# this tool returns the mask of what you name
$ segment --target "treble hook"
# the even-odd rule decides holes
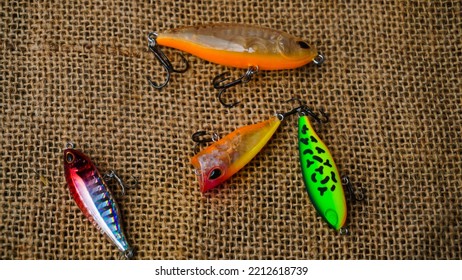
[[[276,115],[280,121],[282,121],[287,117],[294,114],[299,113],[304,107],[304,105],[299,106],[289,111],[284,113],[280,113],[276,114]]]
[[[322,114],[323,119],[322,119],[308,107],[304,106],[304,108],[299,112],[302,114],[306,114],[310,116],[317,122],[321,124],[324,124],[329,122],[329,118],[327,113],[323,111],[320,111],[321,116]]]
[[[159,89],[165,87],[168,83],[170,79],[172,72],[179,73],[183,73],[188,70],[189,64],[186,58],[181,54],[179,54],[183,61],[185,67],[181,69],[175,69],[171,62],[167,57],[160,49],[158,45],[156,40],[158,36],[158,34],[154,32],[150,32],[148,36],[148,41],[149,41],[148,45],[149,49],[159,61],[165,70],[166,70],[167,74],[165,81],[160,85],[154,82],[148,77],[148,80],[152,87]]]
[[[213,133],[212,136],[206,137],[202,137],[207,134],[207,132],[202,130],[196,132],[191,136],[192,140],[192,141],[196,143],[194,147],[194,149],[196,153],[198,152],[198,148],[200,144],[205,144],[210,142],[214,142],[218,141],[219,137],[220,136],[216,133]]]
[[[356,195],[355,192],[353,188],[353,186],[348,176],[343,176],[342,179],[342,184],[345,185],[346,189],[348,192],[350,201],[354,202],[356,201],[360,201],[364,200],[365,196],[362,187],[360,190]]]
[[[120,186],[122,190],[122,195],[125,195],[125,190],[127,187],[123,182],[121,179],[114,170],[109,170],[111,171],[103,176],[104,180],[109,181],[113,179],[115,179]],[[134,178],[135,182],[135,186],[139,185],[138,184],[138,180],[135,177],[131,176]]]
[[[213,80],[212,83],[215,89],[217,89],[221,91],[218,93],[218,97],[219,101],[223,106],[227,108],[231,108],[235,106],[240,103],[239,101],[229,104],[230,103],[225,103],[222,98],[222,94],[229,88],[237,85],[241,83],[245,84],[249,82],[252,78],[254,74],[258,73],[258,66],[249,66],[249,67],[244,75],[243,75],[237,79],[228,83],[222,85],[220,84],[229,79],[225,76],[230,73],[229,72],[225,72],[216,76]]]
[[[321,124],[324,124],[329,122],[329,118],[327,113],[323,111],[320,111],[320,113],[323,117],[325,119],[322,119],[307,106],[301,99],[293,97],[285,102],[298,101],[299,105],[300,106],[296,108],[285,114],[292,114],[296,112],[297,112],[303,115],[308,115],[312,117],[315,121]]]
[[[348,176],[346,176],[346,175],[341,177],[342,184],[345,188],[345,189],[349,196],[349,203],[350,201],[349,207],[351,207],[351,204],[356,202],[357,201],[361,201],[365,199],[365,195],[362,186],[356,194],[353,187],[353,186]],[[339,230],[341,235],[346,235],[350,233],[348,227],[346,226],[347,227],[343,227]]]

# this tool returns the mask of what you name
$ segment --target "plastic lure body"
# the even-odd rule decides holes
[[[340,176],[338,170],[331,154],[327,147],[318,136],[313,128],[309,119],[306,115],[299,118],[299,128],[298,135],[300,162],[305,185],[311,201],[319,214],[330,226],[336,230],[340,230],[345,224],[347,215],[346,200]]]
[[[259,70],[276,70],[297,68],[311,62],[317,57],[318,53],[316,49],[312,47],[301,39],[284,32],[268,28],[241,24],[226,24],[216,24],[179,28],[168,30],[157,34],[156,40],[158,44],[178,49],[184,51],[211,62],[227,66],[241,68],[247,68],[251,66],[258,67]]]
[[[72,148],[68,148],[64,150],[64,167],[66,180],[70,191],[75,201],[81,210],[90,221],[104,234],[111,240],[124,255],[128,259],[133,256],[133,251],[128,243],[123,230],[121,222],[121,216],[116,203],[103,178],[100,174],[98,170],[89,158],[81,152]]]
[[[237,129],[231,133],[217,141],[201,151],[192,158],[191,162],[194,167],[200,186],[201,192],[205,192],[218,186],[237,172],[248,163],[251,159],[255,157],[258,153],[267,143],[280,125],[281,121],[277,116],[275,116],[267,120],[259,123],[246,126]]]

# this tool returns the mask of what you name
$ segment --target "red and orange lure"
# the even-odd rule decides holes
[[[212,144],[196,154],[191,160],[193,166],[199,182],[201,192],[205,192],[218,186],[228,179],[242,168],[255,157],[271,138],[286,117],[297,112],[296,108],[289,112],[275,115],[269,119],[262,122],[241,127]],[[211,140],[199,140],[197,136],[203,135],[202,131],[193,134],[193,141],[198,143],[209,142]]]
[[[158,33],[150,33],[148,37],[150,49],[160,61],[167,72],[167,79],[159,85],[149,80],[152,86],[160,89],[168,84],[171,72],[183,72],[187,70],[188,66],[186,59],[182,57],[186,66],[181,69],[175,69],[168,59],[157,46],[161,45],[174,48],[191,54],[213,63],[231,67],[248,69],[246,73],[238,79],[227,84],[223,85],[226,73],[214,77],[213,84],[215,88],[221,90],[219,97],[222,104],[228,107],[232,107],[236,104],[226,104],[221,99],[221,94],[228,88],[240,83],[246,83],[260,70],[275,70],[292,69],[300,67],[311,62],[319,65],[324,61],[324,57],[313,47],[305,41],[288,33],[264,27],[239,24],[220,23],[206,25],[177,28]]]
[[[275,116],[263,122],[242,127],[237,129],[201,151],[192,158],[191,162],[194,167],[199,183],[201,192],[205,192],[214,188],[221,184],[237,172],[255,157],[271,138],[281,123],[281,119]]]
[[[64,168],[66,180],[70,191],[76,203],[87,218],[105,235],[112,241],[123,254],[125,258],[129,259],[133,257],[133,250],[126,239],[121,222],[121,216],[116,203],[105,181],[92,161],[83,153],[75,149],[73,144],[69,143],[64,151]],[[113,171],[110,176],[116,179],[123,188],[121,181]]]

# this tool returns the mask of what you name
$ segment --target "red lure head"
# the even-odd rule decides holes
[[[80,208],[86,213],[86,209],[81,208],[79,202],[79,198],[76,193],[77,183],[80,179],[86,179],[81,177],[78,173],[92,170],[97,173],[98,171],[88,156],[70,146],[65,149],[63,153],[64,171],[66,180],[69,188],[73,197],[76,201]]]
[[[86,155],[79,151],[75,149],[71,148],[66,148],[63,153],[64,159],[64,166],[65,170],[71,169],[72,168],[77,169],[81,169],[89,165],[93,165],[91,161]]]
[[[85,215],[90,221],[94,222],[94,219],[84,203],[82,198],[79,194],[78,188],[85,188],[86,183],[86,179],[84,174],[91,174],[87,172],[93,170],[98,173],[95,166],[87,156],[81,152],[75,149],[72,144],[68,144],[66,148],[63,153],[64,171],[66,180],[71,194],[73,198],[79,207]]]
[[[230,163],[228,151],[222,150],[220,145],[212,145],[207,148],[199,153],[191,159],[191,163],[195,168],[195,172],[197,176],[200,187],[200,191],[203,193],[216,187],[221,184],[230,177],[234,173],[228,173],[229,169]]]

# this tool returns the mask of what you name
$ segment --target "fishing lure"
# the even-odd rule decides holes
[[[343,234],[349,233],[345,225],[347,218],[347,205],[343,186],[345,186],[348,193],[350,202],[363,200],[364,196],[362,191],[355,195],[352,184],[347,176],[340,177],[338,169],[332,156],[328,148],[317,134],[313,127],[309,117],[313,118],[317,123],[324,123],[328,122],[327,114],[322,113],[325,118],[323,121],[312,111],[298,99],[292,99],[288,101],[298,100],[301,105],[294,110],[299,113],[298,128],[298,139],[300,163],[304,182],[311,201],[320,216],[327,222],[329,226]]]
[[[286,113],[278,114],[262,122],[238,128],[226,136],[215,142],[192,157],[191,162],[194,167],[199,183],[201,192],[205,192],[214,188],[221,184],[237,172],[255,157],[271,138],[278,128],[283,120],[289,115],[297,111],[294,109]],[[198,138],[205,133],[202,131],[193,134],[193,141],[197,143],[209,142],[212,140],[201,140]]]
[[[66,180],[70,191],[76,203],[87,218],[105,235],[112,241],[127,259],[133,258],[133,250],[126,239],[121,222],[121,216],[116,203],[105,181],[92,161],[83,153],[75,149],[73,144],[69,143],[64,151],[64,168]],[[115,178],[124,189],[124,187],[119,177],[113,171],[109,175],[110,178]]]
[[[275,70],[292,69],[300,67],[311,62],[319,65],[323,63],[324,57],[313,47],[303,40],[284,32],[263,27],[240,24],[219,23],[215,24],[177,28],[158,33],[153,32],[148,35],[149,48],[161,63],[167,73],[166,81],[159,85],[149,80],[150,84],[156,88],[162,88],[168,84],[172,72],[183,72],[187,70],[188,66],[186,59],[181,56],[186,66],[181,69],[175,69],[163,52],[159,49],[158,45],[170,47],[186,52],[213,63],[231,67],[248,69],[244,75],[237,79],[226,84],[222,84],[226,79],[227,72],[217,75],[213,80],[214,87],[220,90],[218,97],[221,103],[227,107],[231,107],[239,103],[227,104],[220,98],[226,89],[241,83],[247,83],[260,70]]]
[[[346,221],[347,213],[346,200],[341,178],[333,158],[329,150],[325,144],[316,133],[309,119],[308,114],[319,121],[316,115],[307,108],[305,108],[300,111],[298,130],[298,137],[300,161],[301,168],[305,185],[311,201],[319,214],[329,225],[336,230],[340,230],[344,225]]]

